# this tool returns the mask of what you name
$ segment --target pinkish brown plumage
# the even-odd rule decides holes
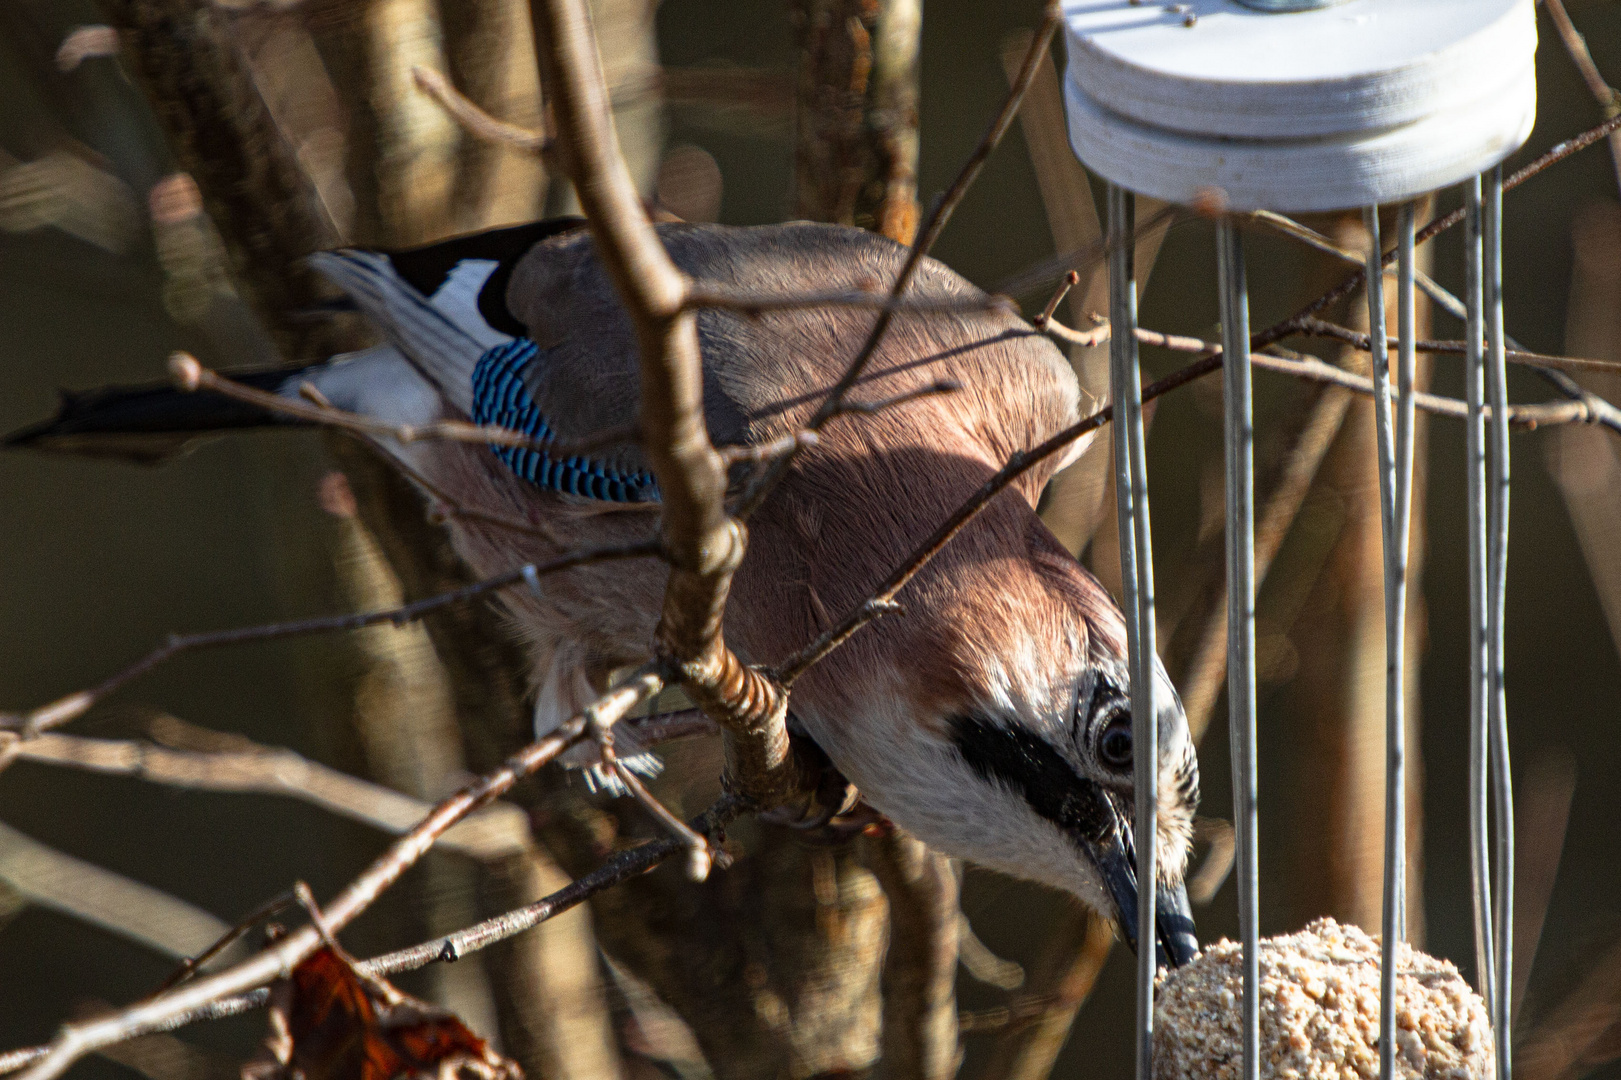
[[[1136,888],[1129,836],[1132,778],[1124,628],[1114,601],[1046,530],[1033,507],[1057,460],[1035,467],[975,518],[898,596],[905,613],[878,620],[797,681],[789,704],[793,720],[882,813],[938,849],[1066,890],[1108,914],[1132,913]],[[749,550],[732,588],[725,625],[728,644],[748,663],[782,660],[854,607],[1013,454],[1078,420],[1079,389],[1063,356],[1013,314],[899,314],[851,397],[872,403],[951,380],[959,389],[832,421],[749,522]],[[453,416],[523,426],[568,443],[633,426],[639,397],[635,339],[585,231],[544,223],[392,256],[347,251],[315,260],[385,332],[388,344],[297,374],[282,392],[310,380],[338,406],[399,423]],[[638,446],[629,439],[565,460],[445,442],[390,445],[407,470],[466,506],[538,522],[545,538],[453,518],[453,543],[475,571],[490,575],[573,550],[653,537],[659,505]],[[765,443],[800,430],[861,346],[874,318],[872,311],[827,307],[758,313],[706,310],[699,315],[707,422],[716,445]],[[538,729],[555,727],[591,701],[611,672],[648,656],[667,571],[652,559],[585,566],[502,598],[532,655]],[[898,272],[905,249],[861,230],[797,223],[772,227],[662,226],[659,232],[677,266],[696,280],[771,294],[880,287]],[[1159,670],[1161,944],[1176,962],[1196,948],[1181,886],[1198,775],[1180,704]],[[910,297],[982,297],[974,287],[934,260],[922,262]]]

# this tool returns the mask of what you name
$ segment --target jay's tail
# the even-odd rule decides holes
[[[346,303],[362,310],[382,333],[387,344],[298,369],[230,373],[232,378],[261,389],[296,397],[300,384],[309,382],[337,407],[393,424],[425,423],[444,415],[471,415],[472,373],[482,354],[524,332],[505,307],[505,291],[516,263],[541,240],[582,226],[579,218],[562,218],[481,232],[402,252],[384,253],[354,248],[311,256],[311,265],[346,293]],[[111,387],[64,396],[57,417],[0,439],[0,445],[151,461],[162,460],[184,450],[200,436],[231,430],[295,423],[272,412],[206,392],[186,394],[162,384]]]
[[[181,453],[202,436],[290,422],[268,410],[205,391],[184,394],[168,383],[122,386],[110,386],[77,393],[63,392],[57,416],[5,436],[0,446],[129,459],[144,462],[157,462]],[[285,383],[306,379],[324,364],[303,368],[231,373],[235,380],[265,391],[278,391]]]

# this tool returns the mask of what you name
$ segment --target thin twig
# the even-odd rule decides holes
[[[1594,62],[1583,37],[1576,29],[1561,0],[1545,0],[1545,6],[1567,51],[1586,85],[1608,119],[1621,115],[1621,93],[1608,84]],[[1621,130],[1609,135],[1610,148],[1618,186],[1621,190]]]
[[[540,520],[526,520],[467,505],[448,493],[404,457],[391,455],[390,462],[432,498],[426,515],[430,523],[437,525],[451,519],[480,522],[504,530],[541,538],[554,546],[564,546],[555,531]],[[557,458],[579,452],[569,447],[579,444],[550,444],[549,452]],[[376,447],[376,440],[364,435],[353,435],[370,446]],[[608,441],[600,434],[589,438],[590,442]],[[631,507],[647,506],[652,510],[651,504],[625,504]]]
[[[1044,329],[1047,323],[1053,316],[1057,308],[1071,290],[1079,283],[1080,277],[1079,270],[1071,269],[1064,277],[1061,283],[1050,298],[1040,314],[1031,324],[1038,329]]]
[[[442,74],[429,68],[416,65],[411,71],[417,87],[430,96],[467,132],[487,142],[509,146],[544,157],[550,151],[550,141],[544,133],[530,130],[492,117],[472,101],[460,93]]]
[[[1314,357],[1298,354],[1286,355],[1257,352],[1252,354],[1252,364],[1261,369],[1342,387],[1364,395],[1373,394],[1372,379],[1347,371]],[[1509,406],[1509,424],[1528,430],[1565,423],[1592,423],[1597,418],[1585,402],[1578,400]],[[1172,335],[1139,328],[1135,334],[1141,342],[1175,351],[1197,353],[1204,358],[1182,371],[1198,366],[1200,375],[1217,369],[1222,352],[1220,345],[1184,335]],[[1434,414],[1454,418],[1466,418],[1468,405],[1460,400],[1430,393],[1414,393],[1418,408]],[[1303,318],[1295,321],[1302,324],[1310,320]]]
[[[1086,271],[1103,260],[1108,254],[1107,238],[1101,236],[1083,247],[1045,259],[1001,282],[995,289],[996,293],[1019,297],[1069,273]],[[1137,224],[1136,233],[1139,237],[1147,235],[1177,216],[1183,208],[1170,203]]]
[[[1610,361],[1549,355],[1511,348],[1505,353],[1510,361],[1533,367],[1558,370],[1587,371],[1621,374],[1621,363]],[[1327,337],[1347,343],[1364,352],[1369,351],[1369,335],[1309,315],[1291,320],[1294,333],[1305,336]],[[1219,346],[1195,337],[1166,334],[1139,327],[1134,334],[1142,342],[1175,351],[1201,353]],[[1049,318],[1042,330],[1057,339],[1070,344],[1095,345],[1108,339],[1109,329],[1106,322],[1090,333],[1080,333]],[[1414,343],[1416,351],[1437,354],[1464,354],[1467,343],[1457,340],[1420,339]],[[1390,347],[1395,348],[1398,339],[1387,338]]]
[[[721,733],[720,727],[700,709],[692,708],[669,713],[657,714],[621,721],[619,727],[629,730],[638,745],[648,747],[687,738],[715,736]]]
[[[944,379],[922,387],[891,397],[870,402],[855,402],[847,400],[842,401],[833,416],[849,414],[870,415],[924,398],[954,393],[962,390],[962,384],[956,380]]]
[[[783,685],[790,687],[797,678],[873,620],[897,609],[894,596],[999,493],[1035,465],[1113,418],[1111,404],[1028,450],[1017,453],[965,501],[901,566],[838,623],[773,668]],[[1145,402],[1220,369],[1222,347],[1198,339],[1138,329],[1138,340],[1176,350],[1199,352],[1202,358],[1143,388],[1142,397]],[[1255,367],[1347,388],[1370,396],[1373,392],[1371,379],[1344,371],[1314,357],[1286,357],[1256,353],[1251,355]],[[1509,423],[1528,430],[1558,424],[1592,422],[1592,412],[1583,401],[1576,400],[1543,404],[1510,406]],[[1464,401],[1422,393],[1413,395],[1418,407],[1434,414],[1462,419],[1468,415]]]
[[[1107,321],[1100,318],[1097,326],[1093,330],[1086,332],[1077,331],[1049,316],[1037,328],[1057,340],[1066,344],[1089,348],[1107,342],[1111,335],[1111,327]]]
[[[569,910],[593,896],[648,871],[682,850],[682,844],[671,836],[646,842],[614,856],[597,869],[542,899],[455,932],[361,962],[357,967],[370,976],[387,976],[415,970],[437,962],[453,962],[527,930]],[[268,1002],[268,990],[263,988],[220,998],[194,1009],[153,1022],[143,1030],[153,1032],[168,1031],[199,1021],[226,1018],[260,1009]],[[693,831],[711,838],[750,807],[745,800],[732,796],[725,796],[691,823]],[[0,1076],[44,1058],[53,1046],[41,1045],[0,1054]]]
[[[457,420],[444,420],[422,425],[392,424],[336,408],[328,403],[296,400],[239,383],[207,368],[186,352],[175,352],[170,356],[169,369],[176,387],[187,392],[204,390],[314,424],[342,429],[371,437],[387,437],[406,443],[435,440],[516,447],[554,453],[558,448],[548,440],[540,439],[496,425],[479,425]]]
[[[425,943],[379,956],[362,964],[362,968],[383,976],[419,969],[435,961],[449,961],[480,950],[530,928],[627,879],[640,875],[684,849],[684,843],[672,836],[646,842],[616,855],[601,867],[555,893],[536,902]],[[753,807],[747,800],[728,794],[690,823],[690,832],[712,839],[730,822]]]
[[[145,656],[92,687],[68,695],[26,713],[0,713],[0,730],[15,729],[27,739],[78,717],[109,694],[179,654],[202,649],[318,633],[353,630],[384,623],[402,626],[441,608],[521,583],[532,584],[538,577],[592,563],[620,559],[658,556],[661,552],[656,540],[568,553],[546,563],[528,565],[434,596],[395,608],[363,613],[321,617],[185,635],[175,634]]]
[[[248,744],[241,749],[217,751],[180,750],[145,741],[106,739],[48,733],[20,742],[17,758],[41,765],[68,767],[106,775],[120,775],[181,788],[216,792],[273,794],[293,797],[325,810],[397,835],[408,831],[432,809],[432,805],[394,790],[333,769],[285,749]],[[480,860],[494,860],[533,849],[526,816],[514,807],[495,804],[467,817],[441,837],[440,846]],[[637,728],[638,743],[645,740]]]
[[[502,795],[520,779],[549,762],[583,738],[590,727],[610,724],[661,690],[664,681],[646,669],[596,701],[586,712],[509,758],[500,768],[482,777],[444,801],[412,831],[395,843],[323,908],[331,931],[341,930],[422,857],[448,828],[470,813]],[[321,946],[321,936],[313,926],[304,926],[247,960],[101,1018],[63,1027],[44,1055],[24,1074],[24,1080],[52,1080],[87,1053],[134,1036],[164,1029],[165,1025],[201,1007],[262,986],[291,970]]]
[[[1621,129],[1621,116],[1617,116],[1556,145],[1506,179],[1503,185],[1505,191],[1513,189],[1548,168]],[[1330,289],[1301,309],[1296,315],[1252,336],[1252,348],[1262,347],[1288,335],[1278,332],[1299,317],[1315,315],[1363,286],[1366,279],[1365,269],[1351,274],[1338,285]],[[1427,223],[1415,236],[1415,245],[1424,243],[1463,222],[1465,210],[1460,208]],[[1388,265],[1394,262],[1397,252],[1393,249],[1384,255],[1383,264]]]
[[[1509,361],[1531,366],[1571,371],[1592,371],[1621,374],[1621,362],[1547,355],[1528,351],[1511,349],[1505,351]],[[1338,324],[1312,317],[1299,320],[1299,332],[1305,335],[1331,338],[1345,343],[1363,352],[1369,352],[1369,335]],[[1467,350],[1467,343],[1459,340],[1441,340],[1419,339],[1413,344],[1417,352],[1444,354],[1464,354]],[[1387,347],[1394,348],[1398,345],[1398,339],[1387,336]]]
[[[794,310],[828,307],[845,307],[880,311],[889,314],[948,314],[994,312],[1017,313],[1017,306],[1006,296],[988,294],[934,297],[904,297],[889,293],[860,290],[796,293],[766,292],[735,288],[716,283],[698,281],[688,284],[683,304],[686,309],[726,309],[754,315],[769,311]]]
[[[820,438],[814,431],[798,431],[766,443],[723,446],[717,449],[728,468],[738,464],[766,461],[799,448],[816,445]]]
[[[1061,10],[1056,0],[1048,0],[1042,23],[1033,37],[1023,64],[999,111],[959,171],[951,187],[939,198],[908,252],[888,295],[898,301],[905,293],[923,258],[927,255],[990,156],[1013,121],[1061,19]],[[816,431],[838,413],[840,404],[859,379],[887,333],[896,312],[886,307],[878,316],[866,340],[806,426]],[[760,472],[739,501],[737,517],[747,520],[786,473],[793,455],[782,457]]]
[[[1587,408],[1590,420],[1621,434],[1621,409],[1587,390],[1563,372],[1551,366],[1532,365],[1538,375],[1568,399],[1582,402]],[[1359,267],[1358,274],[1363,273],[1365,261],[1362,255],[1342,248],[1326,237],[1280,214],[1261,211],[1249,215],[1250,219],[1264,223],[1319,250],[1332,254]],[[1465,304],[1426,274],[1417,272],[1415,283],[1440,307],[1461,321],[1467,322]],[[1590,132],[1557,147],[1539,160],[1550,164],[1595,141]],[[1312,316],[1324,306],[1321,297],[1273,330],[1291,322],[1297,323]],[[1529,354],[1511,337],[1506,337],[1505,342],[1512,351]],[[1515,175],[1522,180],[1538,163]],[[1572,147],[1558,158],[1552,156],[1563,147]],[[1610,133],[1612,140],[1618,136],[1613,129]]]
[[[616,756],[611,762],[616,775],[637,802],[654,817],[687,852],[687,878],[700,882],[706,880],[718,854],[711,846],[707,838],[690,828],[648,791],[640,778]]]

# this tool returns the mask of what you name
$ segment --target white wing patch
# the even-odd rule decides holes
[[[443,398],[463,415],[471,415],[471,375],[480,357],[493,346],[511,339],[490,328],[476,309],[478,292],[497,265],[493,260],[464,260],[456,266],[430,301],[398,274],[385,255],[357,249],[318,253],[310,257],[311,265],[346,293],[383,333],[391,345],[438,389]]]

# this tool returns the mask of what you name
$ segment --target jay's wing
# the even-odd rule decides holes
[[[579,229],[581,219],[561,219],[470,235],[409,251],[388,253],[352,248],[313,255],[311,264],[338,287],[383,333],[389,344],[332,369],[315,384],[325,392],[324,382],[359,384],[369,395],[346,395],[344,400],[372,415],[391,407],[391,399],[424,381],[453,412],[481,424],[497,425],[544,441],[573,439],[570,430],[537,404],[526,385],[550,360],[508,312],[503,296],[518,259],[546,238]],[[519,477],[543,489],[604,502],[654,502],[659,495],[652,474],[627,455],[625,447],[606,446],[591,454],[551,453],[535,448],[498,446],[491,449]]]
[[[823,436],[867,452],[943,444],[997,466],[1011,454],[1041,441],[1079,418],[1080,391],[1072,370],[1059,350],[1010,312],[898,315],[851,398],[859,402],[877,402],[948,381],[959,390],[860,419],[838,421]],[[561,438],[575,440],[634,425],[638,400],[638,347],[630,324],[584,230],[549,237],[518,258],[505,289],[505,308],[537,348],[520,375],[531,400]],[[837,382],[870,333],[875,315],[871,309],[829,306],[756,312],[706,308],[697,315],[704,370],[704,405],[710,436],[718,445],[763,443],[799,430]],[[674,224],[657,227],[674,264],[695,281],[765,295],[887,289],[905,260],[906,248],[862,229],[801,222],[757,227]],[[944,265],[926,258],[908,295],[914,297],[985,299],[984,294]],[[1081,441],[1063,461],[1054,457],[1020,483],[1032,503],[1052,472],[1085,448]],[[628,442],[606,452],[617,468],[644,474],[647,467],[637,448]]]
[[[654,501],[659,493],[646,461],[632,436],[639,406],[639,352],[635,335],[585,230],[569,220],[497,230],[393,255],[362,251],[326,252],[315,261],[384,331],[390,343],[456,410],[472,419],[567,443],[591,440],[589,453],[551,455],[534,449],[500,448],[496,452],[521,478],[549,490],[611,502]],[[1010,313],[987,312],[898,316],[851,399],[878,402],[949,381],[959,389],[827,432],[867,452],[943,446],[993,465],[1075,421],[1080,389],[1058,349]],[[704,407],[711,438],[720,446],[766,442],[799,429],[835,384],[871,330],[872,310],[832,306],[748,313],[710,308],[697,315],[704,370]],[[660,225],[659,234],[677,267],[696,281],[769,295],[886,289],[905,260],[905,248],[860,229],[803,223],[747,228],[704,225]],[[937,262],[924,260],[909,296],[983,299],[975,287]],[[1019,484],[1031,502],[1061,461],[1055,459]]]
[[[519,478],[540,488],[603,503],[656,501],[658,490],[632,432],[639,408],[638,350],[632,329],[578,219],[562,219],[484,232],[405,252],[339,251],[313,256],[315,263],[385,335],[386,343],[332,362],[246,377],[294,397],[308,381],[337,406],[392,423],[421,424],[447,414],[567,442],[592,440],[585,454],[505,447],[494,450]],[[897,316],[850,399],[871,403],[951,380],[959,390],[826,427],[818,454],[857,454],[879,463],[889,451],[944,451],[992,467],[1075,421],[1081,392],[1067,363],[1054,346],[1008,312]],[[868,309],[821,307],[748,314],[724,309],[699,312],[706,418],[711,438],[720,445],[768,442],[798,430],[825,398],[869,334],[876,315]],[[803,222],[751,228],[666,224],[658,230],[673,260],[692,279],[767,295],[888,288],[905,259],[905,248],[862,230]],[[208,430],[283,422],[277,415],[216,396],[134,386],[69,400],[58,418],[6,439],[8,444],[123,453],[139,451],[130,439],[158,440],[145,456],[163,456]],[[972,285],[934,260],[922,261],[909,296],[984,298]],[[1018,482],[1031,503],[1061,460],[1050,459]],[[401,456],[434,454],[431,445],[395,445]]]

